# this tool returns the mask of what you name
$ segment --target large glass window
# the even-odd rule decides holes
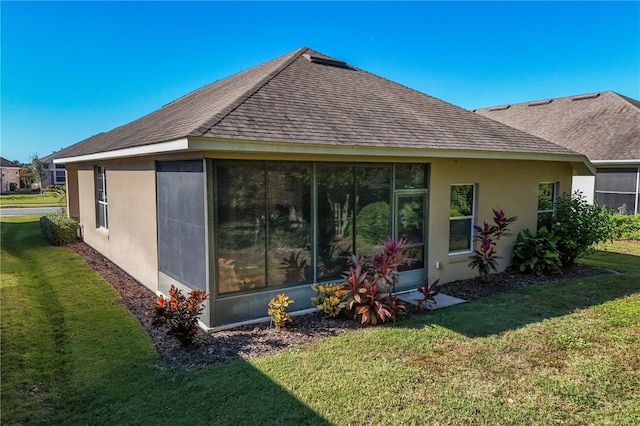
[[[338,165],[318,164],[316,169],[317,181],[317,264],[319,280],[339,277],[346,268],[348,263],[348,255],[354,251],[354,228],[353,224],[355,199],[354,168],[349,166]]]
[[[537,230],[544,226],[547,230],[551,230],[552,220],[554,209],[554,205],[557,194],[557,183],[539,183],[538,200],[537,223]]]
[[[451,185],[450,208],[450,222],[449,245],[449,252],[451,253],[471,251],[473,238],[474,210],[475,212],[474,201],[475,186],[471,184],[466,185]]]
[[[214,166],[215,216],[213,226],[214,230],[218,293],[228,293],[338,279],[347,268],[350,254],[354,252],[371,255],[380,250],[382,243],[389,235],[410,240],[406,254],[415,259],[410,269],[424,268],[426,200],[426,164],[391,164],[303,163],[216,161]]]
[[[97,167],[95,172],[96,178],[96,195],[97,227],[108,229],[107,198],[107,188],[106,171],[105,167],[101,166]]]
[[[216,233],[218,276],[218,292],[225,293],[312,281],[312,264],[310,252],[311,210],[311,166],[285,166],[260,164],[222,163],[216,167],[217,209]]]

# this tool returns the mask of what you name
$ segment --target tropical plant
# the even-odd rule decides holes
[[[552,232],[558,239],[557,246],[560,253],[560,259],[563,266],[572,265],[578,257],[592,249],[595,244],[612,239],[614,232],[614,227],[607,211],[596,204],[588,204],[585,198],[580,191],[576,191],[571,196],[565,193],[556,200],[553,217]]]
[[[534,273],[539,276],[551,274],[557,274],[562,272],[562,264],[560,260],[560,254],[557,247],[558,237],[554,235],[543,226],[535,234],[527,228],[518,234],[513,252],[513,264],[521,272]]]
[[[417,289],[423,296],[421,299],[415,299],[421,309],[432,310],[437,303],[434,297],[440,293],[442,284],[440,284],[440,280],[438,279],[430,285],[429,284],[427,279],[422,286]]]
[[[209,296],[202,290],[192,290],[186,298],[181,290],[172,285],[169,291],[170,298],[166,299],[162,294],[158,297],[152,309],[154,316],[152,324],[155,328],[161,325],[168,325],[169,329],[167,334],[176,337],[184,347],[191,344],[197,332],[197,326],[200,315],[204,309],[203,303]]]
[[[346,309],[354,312],[354,318],[359,318],[363,324],[373,324],[383,323],[388,320],[395,321],[397,317],[405,312],[406,308],[395,296],[395,289],[399,275],[398,268],[402,265],[409,264],[412,260],[401,255],[407,240],[394,241],[390,236],[383,242],[383,249],[371,259],[365,256],[357,254],[351,256],[351,267],[345,275],[346,279],[343,283],[343,288],[351,293],[346,303]]]
[[[329,317],[337,317],[344,308],[343,302],[348,293],[348,291],[340,284],[331,283],[329,284],[314,284],[310,287],[317,292],[316,296],[311,298],[313,305]]]
[[[480,243],[480,250],[474,250],[474,254],[470,257],[471,261],[468,265],[473,269],[478,268],[481,279],[487,280],[491,272],[497,272],[497,261],[502,258],[496,254],[495,248],[497,241],[506,236],[510,236],[508,226],[517,220],[517,217],[507,218],[505,214],[502,210],[497,211],[493,209],[494,216],[493,220],[496,225],[491,225],[485,222],[482,227],[474,225],[475,234],[473,240]]]
[[[291,323],[292,321],[291,317],[286,311],[287,307],[295,301],[291,299],[283,293],[278,294],[276,298],[272,298],[268,305],[268,309],[267,313],[271,316],[271,321],[275,328],[279,329],[285,327],[287,323]]]

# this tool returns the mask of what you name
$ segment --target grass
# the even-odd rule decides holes
[[[70,250],[43,244],[35,218],[17,217],[2,219],[2,424],[47,423],[82,424],[369,424],[637,424],[640,417],[640,244],[617,242],[588,257],[585,262],[626,272],[534,287],[448,308],[401,322],[395,327],[386,326],[350,332],[250,362],[241,360],[205,368],[178,370],[160,364],[149,338],[129,312],[117,303],[118,295]]]
[[[60,195],[45,192],[42,196],[40,193],[13,193],[0,195],[0,206],[5,207],[11,206],[12,207],[64,207],[65,205],[64,199],[62,201]]]

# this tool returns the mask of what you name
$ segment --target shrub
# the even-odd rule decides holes
[[[326,284],[324,285],[314,284],[310,287],[317,292],[317,296],[311,298],[313,305],[319,310],[323,312],[330,317],[334,317],[338,316],[344,307],[342,303],[349,292],[344,289],[342,285],[338,284]]]
[[[74,220],[70,218],[65,214],[61,213],[55,213],[40,217],[40,224],[42,233],[45,240],[56,246],[69,244],[77,240],[78,223]]]
[[[640,214],[633,215],[613,214],[611,217],[612,225],[614,229],[613,238],[628,240],[640,240]]]
[[[488,279],[491,272],[497,272],[497,260],[501,258],[496,252],[494,248],[498,240],[504,236],[510,236],[508,226],[517,220],[517,217],[507,218],[503,211],[493,210],[494,216],[493,220],[496,225],[490,225],[485,221],[483,227],[474,225],[475,234],[473,240],[481,243],[480,250],[474,250],[474,254],[470,257],[471,261],[468,265],[473,269],[478,268],[480,277],[484,280]]]
[[[291,299],[283,293],[278,295],[269,302],[267,314],[271,316],[272,320],[272,324],[278,329],[285,327],[287,323],[291,323],[292,321],[290,315],[286,312],[286,308],[295,301]]]
[[[170,300],[161,295],[157,298],[156,302],[152,309],[154,316],[152,324],[155,327],[166,324],[169,328],[167,334],[174,336],[180,341],[183,346],[187,346],[191,344],[197,331],[197,325],[199,317],[204,309],[203,303],[208,297],[203,290],[192,290],[186,298],[181,291],[172,285],[169,291]]]
[[[356,254],[351,256],[351,266],[342,285],[344,289],[350,292],[350,296],[346,303],[346,309],[354,312],[354,318],[360,318],[362,323],[374,325],[388,320],[395,321],[397,317],[405,312],[405,306],[399,302],[394,293],[399,274],[398,267],[410,263],[411,259],[406,258],[401,254],[407,241],[403,239],[396,242],[388,236],[383,245],[383,250],[372,258]]]
[[[524,230],[518,234],[513,253],[513,265],[518,268],[521,272],[527,272],[534,273],[539,276],[544,275],[561,273],[561,267],[560,254],[557,247],[558,237],[555,236],[543,226],[535,236],[529,228]]]
[[[599,207],[595,204],[588,204],[585,198],[579,190],[572,195],[564,194],[556,200],[553,218],[552,232],[558,239],[557,245],[563,267],[573,264],[577,258],[591,249],[595,244],[612,239],[614,233],[612,222],[606,210]]]

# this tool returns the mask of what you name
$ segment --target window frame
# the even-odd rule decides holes
[[[464,255],[473,252],[474,248],[474,225],[476,224],[477,206],[477,184],[471,184],[468,183],[464,184],[451,184],[450,187],[449,208],[451,208],[451,194],[453,187],[460,186],[470,186],[472,191],[471,215],[461,216],[452,216],[449,212],[449,243],[448,252],[449,256]],[[467,220],[471,219],[469,230],[469,247],[465,249],[455,250],[451,250],[451,221]]]
[[[559,190],[559,182],[539,182],[538,185],[537,206],[536,225],[536,229],[539,230],[540,228],[540,222],[541,224],[540,218],[541,214],[549,214],[549,213],[553,216],[554,213]],[[541,185],[546,184],[552,184],[552,201],[550,209],[540,209],[540,208]]]
[[[108,208],[107,175],[105,166],[96,166],[95,171],[96,178],[95,181],[96,213],[96,227],[107,230],[109,229],[108,222]],[[102,181],[102,190],[100,187],[99,181]],[[100,211],[104,212],[101,216]],[[101,219],[104,218],[104,224]]]

